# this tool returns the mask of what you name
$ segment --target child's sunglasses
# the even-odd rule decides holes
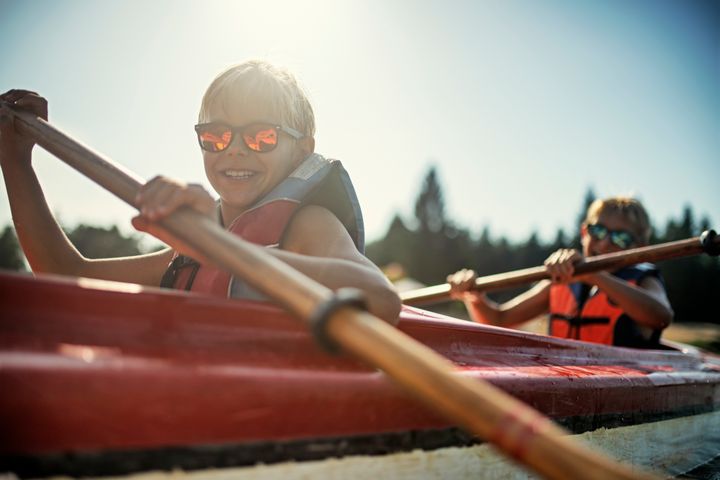
[[[304,135],[298,131],[288,127],[266,123],[254,123],[236,127],[218,122],[212,122],[195,125],[195,129],[200,147],[206,151],[216,153],[226,150],[231,144],[235,135],[238,134],[247,148],[255,152],[265,153],[273,150],[277,147],[279,132],[284,132],[296,139],[301,139]]]
[[[611,243],[622,249],[630,248],[635,242],[634,236],[628,232],[623,230],[610,230],[602,224],[597,223],[595,224],[589,224],[587,227],[589,234],[597,240],[602,240],[609,235]]]

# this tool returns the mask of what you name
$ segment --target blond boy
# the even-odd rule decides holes
[[[136,200],[142,211],[133,223],[139,230],[148,230],[149,224],[186,205],[214,218],[232,232],[252,242],[269,247],[268,252],[310,277],[332,289],[355,286],[366,294],[370,312],[390,322],[396,322],[401,303],[395,291],[379,270],[362,254],[363,242],[362,220],[349,178],[339,162],[327,160],[314,152],[314,115],[309,102],[292,74],[263,61],[248,61],[225,70],[212,83],[204,95],[196,131],[207,177],[218,195],[217,201],[200,186],[157,176],[142,188]],[[169,249],[141,256],[110,259],[89,259],[82,256],[69,241],[51,214],[31,162],[32,141],[15,132],[12,124],[5,120],[0,126],[0,159],[18,237],[33,270],[157,286],[161,284],[224,296],[257,298],[256,294],[239,280],[181,256]],[[12,90],[0,96],[0,101],[47,118],[47,101],[35,93],[24,90]]]

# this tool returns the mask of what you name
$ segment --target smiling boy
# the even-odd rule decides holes
[[[355,287],[365,292],[369,312],[395,324],[401,307],[398,295],[379,269],[363,255],[363,224],[354,189],[341,163],[314,153],[315,120],[309,101],[292,74],[264,61],[252,60],[229,68],[216,77],[204,95],[195,131],[202,154],[206,175],[220,198],[215,199],[200,186],[162,177],[155,177],[143,186],[136,199],[141,214],[132,221],[138,230],[148,230],[152,224],[182,206],[188,206],[215,219],[233,233],[251,242],[269,247],[268,252],[308,276],[334,290],[343,287]],[[180,288],[221,296],[262,298],[252,289],[223,272],[196,262],[169,249],[145,255],[108,259],[87,259],[76,250],[52,216],[31,163],[32,141],[17,133],[9,121],[0,124],[0,159],[17,234],[33,271]],[[0,96],[3,102],[47,118],[47,101],[35,93],[24,90],[12,90]]]
[[[575,264],[582,258],[620,251],[628,248],[646,245],[649,241],[650,225],[647,213],[639,200],[627,197],[614,197],[603,200],[597,200],[590,205],[581,228],[582,253],[571,249],[560,249],[549,256],[545,263],[552,280],[541,281],[528,291],[500,305],[488,299],[485,294],[471,291],[476,275],[472,270],[462,270],[447,277],[453,296],[464,301],[472,318],[477,322],[507,327],[518,325],[545,313],[549,313],[549,335],[611,345],[639,348],[658,348],[661,331],[671,323],[673,313],[658,271],[652,264],[639,264],[610,273],[599,272],[572,278]]]

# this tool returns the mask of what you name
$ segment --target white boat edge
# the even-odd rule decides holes
[[[388,478],[405,480],[432,479],[498,478],[520,480],[537,478],[499,454],[487,444],[466,447],[451,447],[428,451],[421,450],[376,456],[350,456],[303,462],[287,462],[268,465],[186,471],[154,471],[123,476],[97,477],[106,480],[302,480],[318,478],[336,480],[378,478]],[[678,476],[708,462],[720,454],[720,411],[630,426],[608,429],[604,428],[571,436],[594,449],[601,450],[616,460],[628,466],[654,472],[662,476]],[[0,480],[17,480],[15,474],[0,474]],[[53,477],[57,479],[66,479],[69,477]]]

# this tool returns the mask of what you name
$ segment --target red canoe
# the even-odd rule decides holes
[[[401,391],[381,373],[347,357],[329,357],[316,346],[303,324],[269,304],[230,300],[110,282],[0,273],[0,471],[20,476],[84,475],[116,475],[155,470],[233,467],[240,472],[257,464],[300,465],[334,457],[383,459],[423,452],[437,460],[452,448],[467,454],[482,446]],[[674,474],[687,470],[720,453],[720,358],[692,349],[643,351],[589,344],[470,323],[407,307],[398,328],[455,362],[459,374],[488,380],[621,459]],[[631,444],[635,452],[623,452],[620,437]],[[662,438],[671,444],[661,451]]]

